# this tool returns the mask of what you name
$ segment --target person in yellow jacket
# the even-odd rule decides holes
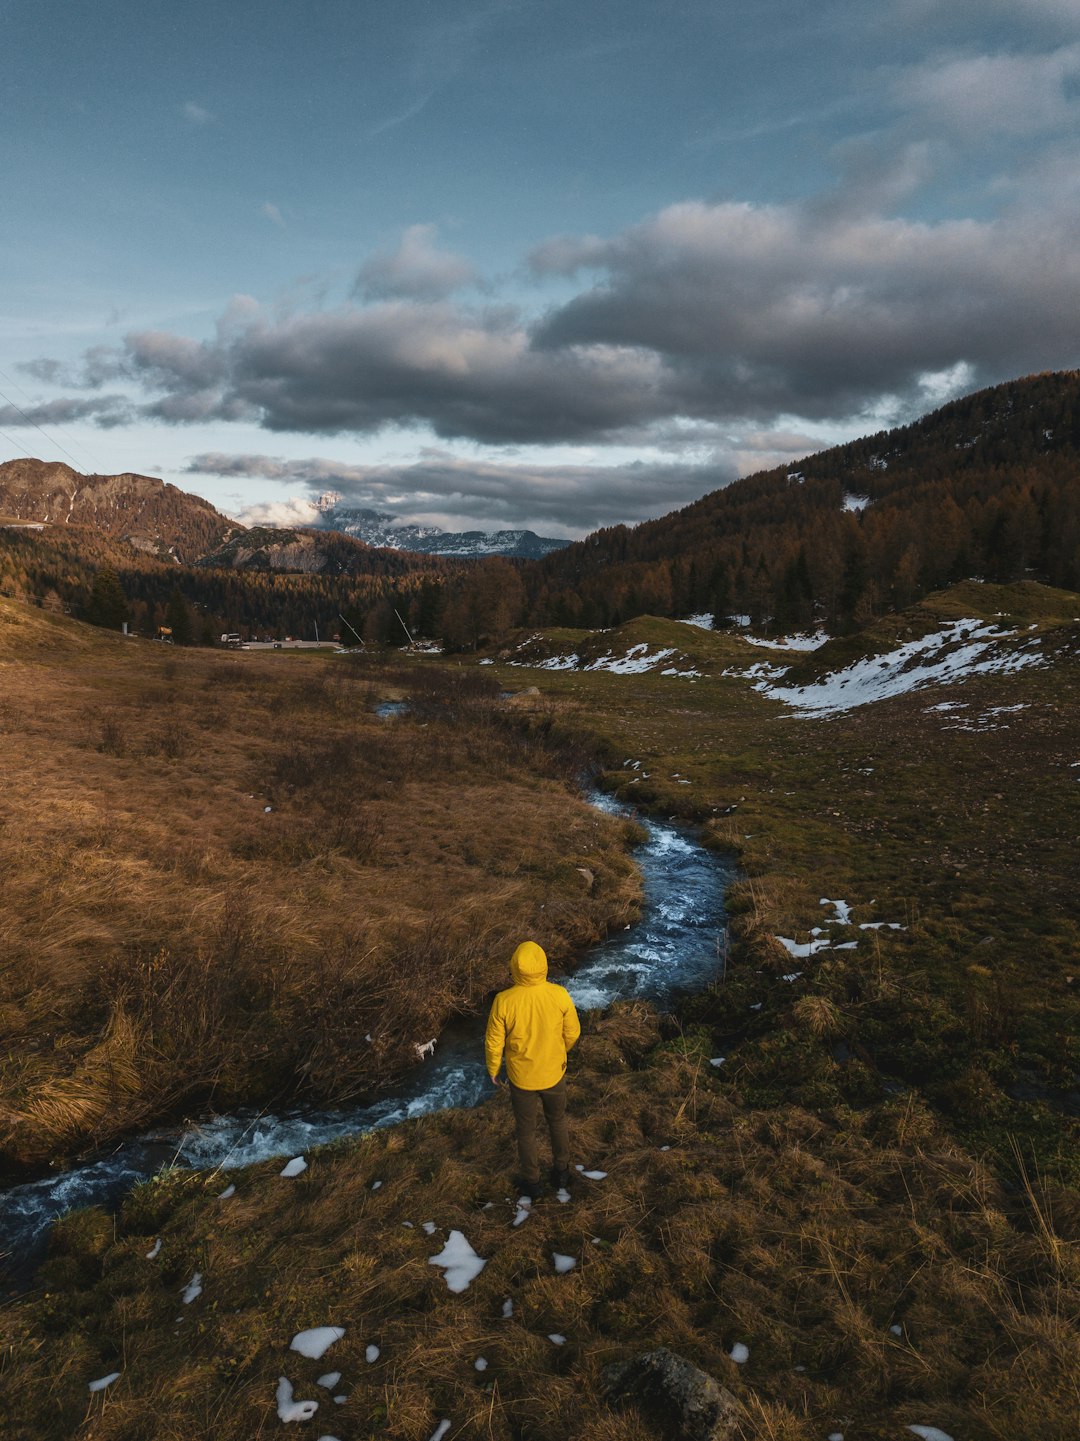
[[[511,957],[510,970],[514,985],[497,993],[488,1018],[485,1037],[485,1060],[492,1083],[502,1085],[499,1074],[504,1058],[516,1126],[521,1189],[535,1198],[541,1191],[537,1125],[541,1106],[548,1126],[552,1151],[552,1183],[559,1188],[569,1184],[569,1139],[566,1112],[566,1056],[581,1034],[575,1006],[565,987],[547,981],[548,959],[540,945],[528,940],[518,946]]]

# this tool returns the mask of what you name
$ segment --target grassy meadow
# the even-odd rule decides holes
[[[35,1290],[0,1309],[0,1432],[16,1441],[77,1437],[82,1441],[235,1441],[279,1432],[274,1393],[281,1375],[320,1410],[298,1435],[427,1439],[446,1417],[449,1441],[646,1441],[657,1434],[638,1415],[606,1406],[600,1376],[605,1363],[666,1344],[715,1375],[739,1403],[738,1441],[900,1441],[929,1426],[959,1441],[1073,1441],[1080,1415],[1080,1181],[1076,1156],[1078,902],[1073,851],[1080,797],[1078,597],[1036,586],[955,588],[825,651],[790,658],[801,681],[958,616],[1000,613],[1032,631],[1050,665],[902,695],[829,718],[802,717],[751,690],[745,671],[776,654],[674,622],[645,619],[606,635],[547,634],[449,682],[424,662],[352,672],[341,660],[167,656],[115,689],[115,665],[84,658],[65,692],[66,646],[102,644],[80,627],[28,660],[9,635],[4,663],[56,674],[52,701],[88,717],[64,752],[90,827],[87,793],[132,797],[120,767],[142,770],[139,687],[172,688],[187,731],[199,737],[198,708],[215,699],[235,723],[208,727],[214,786],[190,758],[148,759],[162,807],[170,780],[205,798],[191,837],[243,834],[240,843],[213,842],[250,907],[266,905],[298,874],[388,898],[365,934],[388,936],[396,904],[422,929],[433,892],[408,885],[414,855],[461,888],[454,918],[507,917],[480,942],[484,975],[456,977],[445,1010],[497,980],[497,955],[518,919],[556,916],[565,951],[639,903],[618,827],[601,826],[573,800],[567,778],[585,755],[601,758],[604,784],[659,814],[696,820],[709,843],[738,855],[725,976],[673,1016],[629,1004],[589,1017],[570,1071],[575,1160],[605,1177],[576,1179],[570,1204],[548,1198],[515,1227],[512,1126],[504,1096],[312,1152],[304,1175],[284,1180],[279,1162],[217,1176],[168,1172],[135,1190],[116,1217],[91,1209],[60,1221]],[[303,779],[292,734],[346,735],[396,749],[364,803],[381,824],[363,863],[340,844],[303,857],[295,837],[332,834],[333,796]],[[516,668],[511,659],[671,646],[702,678]],[[66,1034],[75,1070],[47,1072],[45,981],[37,981],[37,1020],[12,1052],[66,1083],[109,1038],[104,1014],[77,1039],[75,979]],[[271,961],[306,995],[328,950],[305,942],[323,912],[294,903],[294,926]],[[488,1263],[466,1292],[453,1296],[430,1261],[457,1228]],[[71,922],[72,974],[104,948],[89,927],[129,921],[86,904]],[[319,1362],[288,1350],[296,1331],[328,1324],[346,1333]],[[62,1150],[69,1136],[28,1121],[38,1089],[27,1084],[12,1133]],[[511,899],[507,874],[526,829],[539,850]],[[374,699],[408,693],[414,709],[398,722],[371,719]],[[444,833],[456,795],[480,820],[468,851],[467,827]],[[821,925],[835,945],[797,960],[775,938],[806,944]],[[430,778],[410,808],[393,815],[417,763]],[[115,710],[127,752],[103,750],[102,727]],[[288,861],[268,843],[263,817],[291,835]],[[183,955],[219,955],[210,922]],[[52,727],[51,707],[27,703],[21,725]],[[520,691],[511,728],[500,720],[499,687]],[[544,838],[530,820],[540,802],[562,828]],[[143,807],[120,822],[141,835],[153,824]],[[180,1295],[198,1270],[204,1292],[188,1306]],[[86,1383],[116,1370],[120,1379],[94,1396]],[[39,913],[37,936],[67,934]],[[60,764],[45,795],[66,796]],[[555,1274],[554,1253],[576,1259],[569,1274]],[[577,866],[597,872],[591,894]],[[430,810],[441,783],[447,810]]]
[[[0,1153],[10,1172],[63,1158],[188,1107],[211,1103],[220,1108],[297,1094],[335,1100],[375,1092],[414,1058],[413,1048],[505,979],[507,955],[520,937],[542,933],[555,961],[636,915],[641,886],[626,847],[626,825],[598,815],[575,795],[574,779],[587,758],[578,747],[509,725],[486,676],[300,654],[185,651],[126,639],[0,599],[0,876],[4,945],[0,969]],[[378,700],[408,695],[410,716],[383,720],[373,712]]]

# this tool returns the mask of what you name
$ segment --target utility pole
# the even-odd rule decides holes
[[[415,642],[399,612],[394,607],[394,613],[401,624],[409,641],[410,646],[415,646]]]
[[[339,618],[346,627],[353,633],[361,647],[363,647],[363,641],[352,625],[346,620],[344,616],[339,613]]]

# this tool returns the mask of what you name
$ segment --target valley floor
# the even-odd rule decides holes
[[[737,1397],[742,1441],[885,1441],[938,1431],[958,1441],[1066,1441],[1080,1416],[1080,1200],[1075,1118],[1079,907],[1072,850],[1080,792],[1078,598],[1032,586],[946,592],[874,632],[797,657],[785,684],[806,685],[963,617],[1006,618],[1047,663],[910,689],[827,717],[803,715],[753,688],[751,646],[671,622],[639,621],[595,644],[679,651],[682,674],[518,667],[509,649],[480,674],[519,692],[520,735],[549,757],[602,748],[607,784],[637,803],[698,820],[711,843],[738,854],[745,876],[730,891],[731,942],[722,979],[670,1018],[635,1005],[590,1018],[571,1075],[576,1161],[603,1178],[576,1180],[571,1201],[545,1200],[516,1224],[509,1109],[499,1104],[434,1116],[310,1154],[303,1174],[285,1179],[277,1162],[225,1177],[171,1172],[137,1190],[116,1219],[91,1210],[61,1221],[36,1290],[3,1309],[0,1423],[13,1438],[245,1438],[277,1432],[279,1378],[319,1406],[311,1436],[427,1438],[447,1419],[446,1437],[647,1441],[652,1429],[603,1401],[600,1372],[607,1362],[666,1344],[716,1376]],[[487,1264],[459,1294],[430,1263],[457,1230]],[[549,903],[560,917],[583,913],[580,842],[569,869],[551,865]],[[320,1360],[289,1350],[296,1332],[328,1325],[345,1331]],[[397,721],[402,764],[433,710]],[[593,640],[556,634],[546,653],[563,656]],[[91,1395],[88,1383],[116,1372],[116,1381]]]

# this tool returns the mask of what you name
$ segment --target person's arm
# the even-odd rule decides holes
[[[573,1001],[566,992],[567,1008],[564,1013],[562,1031],[565,1048],[568,1053],[580,1037],[581,1031],[579,1019]]]
[[[497,999],[490,1010],[485,1033],[485,1060],[488,1073],[493,1083],[498,1084],[498,1076],[502,1062],[505,1043],[505,1021],[498,1011]]]

